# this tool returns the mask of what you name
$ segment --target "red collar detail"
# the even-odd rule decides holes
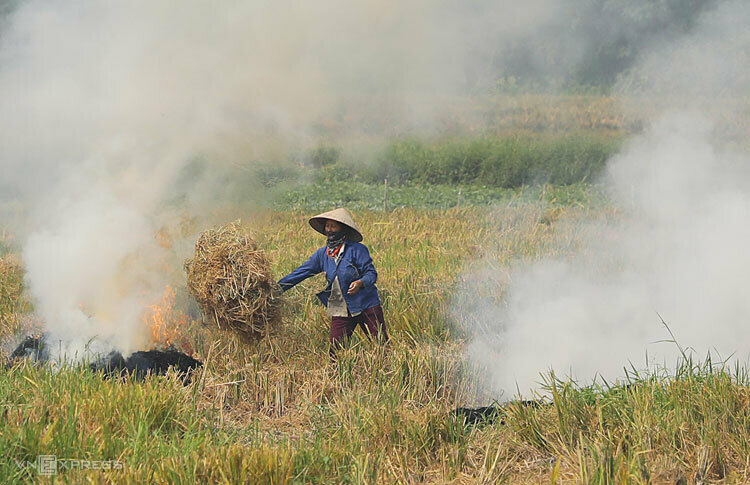
[[[332,250],[330,248],[326,248],[326,254],[330,257],[334,258],[338,255],[341,250],[343,246],[343,244],[341,244]]]

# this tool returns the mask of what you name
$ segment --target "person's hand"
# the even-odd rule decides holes
[[[351,283],[347,293],[351,295],[357,293],[364,285],[362,281],[360,280],[356,280]]]

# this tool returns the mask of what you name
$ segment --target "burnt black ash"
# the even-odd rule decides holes
[[[189,380],[196,369],[202,367],[203,363],[173,348],[162,350],[136,351],[126,359],[118,352],[112,352],[105,358],[91,364],[91,369],[95,371],[102,371],[107,375],[131,373],[138,378],[143,378],[148,375],[164,375],[171,367],[184,379]]]
[[[41,361],[46,361],[48,357],[45,349],[44,341],[40,335],[36,335],[32,336],[28,336],[15,348],[10,357],[11,362],[15,360],[28,357],[34,360]]]
[[[89,364],[91,370],[102,373],[109,378],[129,374],[141,379],[149,375],[165,375],[171,367],[179,374],[185,383],[189,382],[194,372],[204,364],[200,361],[172,347],[162,350],[137,351],[126,357],[114,350],[104,357],[100,357]],[[49,359],[44,336],[27,336],[16,348],[11,355],[9,365],[18,359],[29,358],[36,362],[46,363]]]
[[[473,408],[459,407],[452,411],[451,415],[461,419],[465,425],[492,424],[499,421],[499,424],[504,425],[505,421],[504,419],[507,415],[507,411],[510,406],[517,406],[538,408],[543,406],[547,406],[550,404],[541,400],[513,400],[498,405]]]

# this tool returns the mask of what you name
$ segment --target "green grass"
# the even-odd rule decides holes
[[[514,135],[436,140],[406,139],[392,142],[378,163],[363,172],[362,179],[370,182],[383,180],[387,178],[397,182],[410,182],[436,184],[456,184],[481,183],[488,186],[509,188],[538,183],[548,183],[563,185],[595,179],[601,172],[607,159],[617,151],[620,141],[618,137],[587,134],[542,135],[536,134],[514,134]],[[351,170],[353,176],[358,173]]]
[[[518,188],[523,186],[544,184],[567,185],[595,181],[602,172],[607,159],[617,152],[623,139],[620,135],[599,133],[555,134],[517,132],[508,134],[433,138],[399,138],[364,148],[351,148],[345,152],[335,146],[319,146],[298,161],[298,165],[279,163],[264,165],[252,174],[265,185],[272,187],[286,181],[308,180],[314,182],[355,182],[378,184],[387,179],[393,185],[479,185],[496,188]]]
[[[445,209],[469,206],[516,206],[526,204],[587,207],[600,206],[606,203],[606,197],[600,186],[585,183],[563,186],[541,185],[520,187],[511,189],[480,185],[424,184],[393,185],[384,183],[376,184],[351,181],[326,180],[315,183],[296,183],[280,185],[270,190],[270,205],[277,210],[323,211],[338,206],[345,206],[352,210],[373,210],[377,211],[409,208],[432,209]]]

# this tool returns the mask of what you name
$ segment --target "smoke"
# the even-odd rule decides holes
[[[623,368],[673,365],[680,354],[669,331],[681,347],[701,358],[708,354],[747,363],[750,350],[748,327],[750,301],[747,297],[747,276],[750,272],[750,162],[746,151],[738,150],[715,128],[735,113],[726,106],[747,95],[750,43],[746,27],[750,6],[745,2],[727,2],[702,16],[689,36],[650,48],[633,72],[640,80],[637,86],[630,79],[620,87],[621,91],[639,95],[658,104],[659,109],[642,134],[633,137],[609,163],[605,183],[620,216],[582,223],[562,222],[555,228],[562,240],[574,233],[579,249],[572,256],[543,258],[533,263],[515,263],[507,275],[487,270],[466,275],[467,286],[456,298],[456,318],[465,324],[473,337],[468,347],[469,358],[487,372],[487,386],[494,395],[510,397],[539,389],[540,374],[553,369],[559,377],[570,376],[580,382],[591,382],[597,375],[611,382],[624,376]],[[499,303],[486,294],[489,287],[506,295]]]
[[[36,303],[36,311],[47,323],[48,341],[55,343],[53,351],[72,358],[84,358],[87,351],[99,352],[116,347],[131,352],[139,342],[141,313],[147,300],[163,281],[147,281],[139,288],[128,285],[126,263],[144,264],[134,255],[134,248],[142,252],[155,253],[158,249],[153,238],[154,228],[150,226],[148,217],[114,198],[110,192],[94,188],[73,200],[59,200],[57,217],[29,235],[23,253],[31,295]],[[141,276],[149,276],[144,269]]]
[[[126,353],[145,343],[139,314],[160,295],[169,279],[170,250],[157,243],[154,234],[184,217],[206,217],[240,194],[245,203],[262,197],[250,176],[236,179],[260,161],[280,158],[320,136],[362,132],[384,135],[411,129],[430,129],[450,96],[468,93],[493,56],[487,34],[505,31],[509,37],[528,33],[554,16],[556,2],[535,0],[516,10],[513,2],[361,2],[334,0],[307,2],[230,1],[217,5],[196,0],[180,2],[148,1],[120,2],[30,0],[2,6],[0,28],[0,162],[3,172],[0,199],[22,216],[14,228],[22,241],[28,286],[37,315],[60,350],[69,357],[82,356],[95,340]]]

